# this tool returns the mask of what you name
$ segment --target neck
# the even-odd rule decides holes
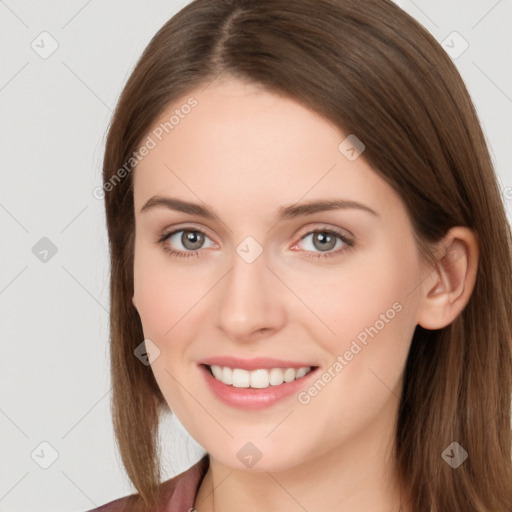
[[[200,486],[194,505],[196,512],[232,512],[242,510],[249,512],[271,510],[276,512],[342,510],[346,512],[360,512],[370,510],[374,512],[409,512],[405,502],[400,505],[401,496],[396,480],[392,452],[395,425],[376,422],[363,431],[340,444],[336,449],[311,457],[299,464],[281,471],[270,472],[261,470],[257,472],[232,469],[210,455],[210,466]]]

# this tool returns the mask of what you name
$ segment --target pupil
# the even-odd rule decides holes
[[[321,232],[317,233],[316,232],[316,236],[313,240],[313,242],[316,248],[322,250],[328,250],[333,248],[335,244],[335,237],[325,232],[319,233]],[[319,246],[318,247],[316,243],[317,241],[321,242]],[[328,243],[323,243],[326,242]]]
[[[183,246],[191,250],[194,250],[200,248],[203,242],[203,235],[200,233],[192,231],[185,231],[182,236],[182,242]]]

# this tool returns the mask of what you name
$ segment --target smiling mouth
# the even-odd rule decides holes
[[[313,366],[306,366],[298,368],[282,368],[258,369],[250,371],[239,368],[233,368],[225,366],[211,365],[203,365],[216,380],[226,385],[238,388],[244,388],[263,389],[294,381],[302,378],[317,367]]]

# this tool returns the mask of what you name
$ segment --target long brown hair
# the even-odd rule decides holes
[[[161,473],[157,436],[161,411],[169,409],[149,367],[140,363],[133,351],[144,340],[140,319],[131,301],[133,291],[134,216],[132,171],[135,167],[132,156],[164,108],[220,75],[261,84],[272,92],[286,95],[320,114],[346,133],[355,134],[367,146],[362,156],[401,197],[410,216],[420,249],[435,263],[427,249],[453,226],[467,226],[478,235],[480,256],[477,277],[472,296],[462,313],[446,328],[428,331],[417,325],[406,364],[395,442],[396,463],[408,505],[415,512],[439,511],[462,512],[510,512],[512,508],[511,417],[512,375],[512,249],[511,232],[487,144],[468,92],[454,64],[434,38],[417,22],[389,0],[196,0],[187,5],[159,30],[141,56],[120,97],[108,134],[103,169],[106,215],[111,256],[110,305],[111,376],[113,387],[112,408],[114,427],[124,466],[137,491],[132,504],[148,512],[156,508]],[[470,456],[455,470],[443,460],[442,452],[455,440]]]

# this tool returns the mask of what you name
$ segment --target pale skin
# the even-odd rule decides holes
[[[233,511],[318,512],[328,510],[387,512],[398,511],[400,496],[390,456],[405,363],[416,324],[432,330],[449,325],[468,302],[475,282],[479,248],[472,231],[455,226],[437,246],[438,266],[434,269],[423,260],[413,238],[411,222],[399,195],[364,161],[364,154],[350,162],[337,148],[347,135],[316,113],[287,98],[233,79],[218,79],[205,89],[199,88],[165,110],[155,126],[193,95],[199,103],[134,169],[134,201],[136,225],[133,303],[141,318],[145,338],[151,339],[161,351],[151,367],[169,406],[195,440],[210,454],[210,467],[198,491],[194,507],[198,512]],[[305,405],[295,395],[258,412],[248,411],[224,404],[213,395],[198,372],[197,361],[208,356],[233,355],[244,358],[262,356],[311,362],[326,371],[365,327],[370,327],[397,302],[402,308],[328,384]],[[178,228],[206,233],[198,254],[184,258],[170,256],[155,239]],[[358,208],[335,209],[277,221],[279,207],[323,199],[343,199],[362,203],[377,214]],[[162,207],[139,211],[154,194],[205,205],[218,215],[219,221]],[[324,252],[313,231],[335,230],[356,244],[352,248],[336,237],[335,247]],[[235,249],[249,235],[262,247],[263,253],[249,265]],[[250,440],[263,455],[252,468],[245,467],[236,454]],[[181,243],[181,233],[165,240],[166,246],[180,252],[195,252]]]

